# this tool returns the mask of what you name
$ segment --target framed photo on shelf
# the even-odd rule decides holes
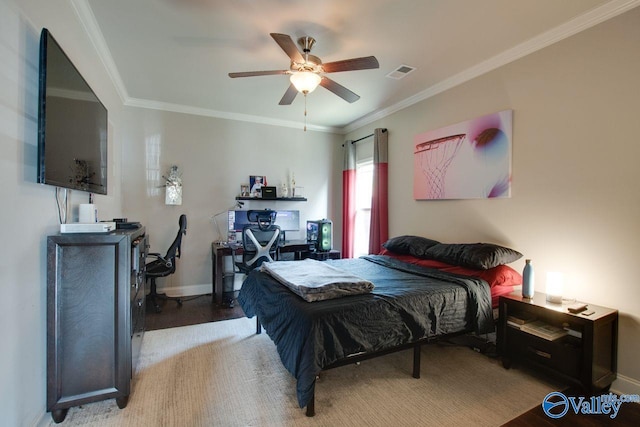
[[[241,184],[241,188],[240,195],[242,197],[249,197],[250,195],[250,185],[248,184]]]
[[[262,197],[262,187],[268,184],[265,176],[250,175],[250,197]]]

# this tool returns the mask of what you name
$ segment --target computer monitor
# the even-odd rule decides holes
[[[228,232],[240,232],[243,230],[244,226],[250,224],[247,215],[248,210],[229,210],[228,213]]]
[[[300,227],[300,212],[297,210],[276,210],[277,213],[275,221],[276,225],[280,226],[281,230],[286,231],[299,231]]]
[[[300,227],[300,214],[298,210],[277,210],[275,224],[280,226],[283,231],[299,231]],[[233,232],[240,232],[243,230],[244,226],[250,224],[250,222],[247,217],[247,210],[230,210],[228,213],[228,231]]]

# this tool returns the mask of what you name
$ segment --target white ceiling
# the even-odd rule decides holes
[[[110,72],[125,104],[302,128],[304,121],[304,97],[299,94],[290,106],[277,105],[289,84],[288,76],[278,75],[230,79],[228,72],[289,69],[289,58],[268,33],[287,33],[295,40],[305,34],[318,40],[312,52],[326,62],[375,55],[380,63],[380,69],[332,73],[330,77],[362,97],[351,105],[321,86],[307,97],[308,125],[309,129],[346,132],[590,27],[638,5],[639,0],[268,0],[71,0]],[[399,81],[385,76],[402,64],[418,68]]]

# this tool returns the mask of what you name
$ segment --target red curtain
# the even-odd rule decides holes
[[[374,165],[373,174],[372,197],[371,216],[369,242],[369,254],[378,254],[382,249],[382,244],[388,240],[388,134],[387,129],[376,128],[374,134]]]
[[[355,198],[356,164],[355,145],[350,141],[346,141],[344,145],[343,182],[343,186],[342,233],[342,258],[353,258],[354,251],[355,229]]]

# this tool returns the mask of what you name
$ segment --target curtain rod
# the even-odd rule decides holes
[[[351,141],[352,145],[353,144],[366,139],[374,136],[375,134],[372,133],[372,134],[362,137],[356,140]],[[383,133],[387,131],[387,129],[385,128],[381,130]],[[344,147],[344,144],[343,145]]]
[[[356,140],[351,141],[352,144],[374,136],[374,134],[371,134],[360,138]]]

